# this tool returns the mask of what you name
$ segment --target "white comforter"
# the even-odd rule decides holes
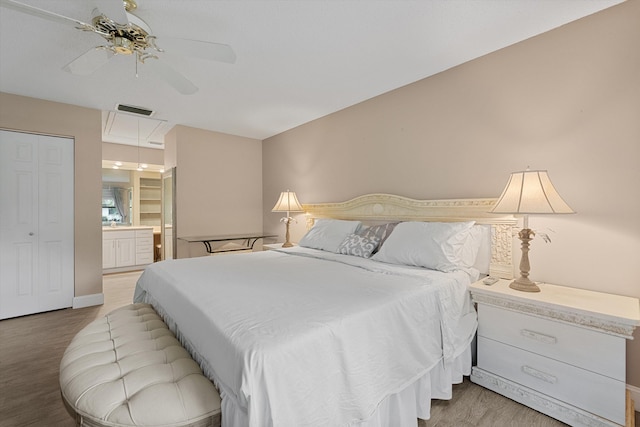
[[[428,270],[388,265],[365,259],[300,248],[286,250],[166,261],[148,266],[137,284],[135,302],[151,302],[177,331],[180,337],[221,391],[221,398],[234,400],[228,407],[241,408],[250,426],[343,426],[367,419],[388,395],[398,392],[424,375],[437,364],[455,357],[458,350],[469,342],[469,327],[463,336],[457,333],[464,315],[472,311],[467,290],[470,279],[466,272],[442,273]]]

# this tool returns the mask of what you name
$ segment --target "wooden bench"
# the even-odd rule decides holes
[[[116,310],[88,325],[76,335],[64,353],[60,367],[60,383],[63,400],[79,426],[119,427],[124,426],[219,427],[221,423],[221,403],[219,395],[212,383],[202,373],[201,369],[182,346],[149,304],[132,304]]]

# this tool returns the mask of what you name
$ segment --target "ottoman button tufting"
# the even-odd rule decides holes
[[[129,427],[134,426],[193,427],[219,427],[221,420],[221,404],[220,397],[212,382],[207,379],[198,365],[181,345],[150,305],[146,304],[132,304],[116,310],[89,324],[77,334],[67,348],[60,363],[60,383],[63,400],[76,419],[77,426]]]

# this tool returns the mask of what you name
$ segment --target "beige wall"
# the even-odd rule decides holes
[[[262,142],[258,140],[182,126],[175,126],[165,138],[165,166],[176,166],[176,196],[177,236],[214,235],[262,231]],[[178,239],[178,258],[205,255],[204,245],[198,243],[186,244]]]
[[[266,140],[263,145],[263,202],[265,230],[285,233],[277,214],[269,212],[281,191],[291,188],[303,203],[342,201],[370,192],[394,193],[419,199],[499,197],[510,172],[527,168],[547,169],[558,190],[578,214],[566,216],[530,218],[532,228],[551,233],[552,243],[533,240],[531,256],[532,278],[570,286],[640,297],[636,271],[640,252],[640,32],[640,1],[632,0],[612,8],[299,127]],[[636,339],[628,344],[628,382],[640,387],[640,330],[636,330]],[[304,221],[300,220],[291,234],[294,241],[304,233]],[[520,255],[518,249],[514,255],[517,264]]]
[[[164,165],[164,150],[159,149],[145,148],[143,147],[139,149],[137,147],[129,145],[103,142],[102,145],[102,160],[107,160],[128,162],[137,163],[137,162],[158,165]]]
[[[102,293],[102,273],[101,218],[100,214],[101,194],[101,111],[4,93],[0,93],[0,128],[63,136],[73,137],[75,141],[74,147],[75,164],[74,183],[75,283],[75,297]]]
[[[177,127],[173,127],[164,137],[165,146],[164,151],[164,161],[165,169],[169,169],[176,166],[177,148]]]

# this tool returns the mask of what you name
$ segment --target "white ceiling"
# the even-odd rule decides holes
[[[161,122],[164,131],[178,124],[260,139],[264,139],[325,115],[426,77],[622,2],[618,0],[386,0],[288,0],[282,1],[138,0],[137,15],[147,22],[157,37],[157,44],[162,48],[162,37],[177,37],[230,44],[238,59],[232,64],[166,54],[161,58],[190,79],[200,90],[192,95],[181,95],[142,65],[138,67],[139,77],[135,76],[135,62],[132,56],[116,56],[90,76],[76,76],[63,71],[62,67],[90,48],[104,41],[97,35],[0,6],[0,91],[103,110],[105,129],[110,111],[119,103],[145,107],[156,111],[152,119]],[[24,3],[89,23],[95,1],[117,2],[121,0],[20,0]],[[134,132],[125,117],[124,128]],[[137,141],[135,133],[127,138]]]

